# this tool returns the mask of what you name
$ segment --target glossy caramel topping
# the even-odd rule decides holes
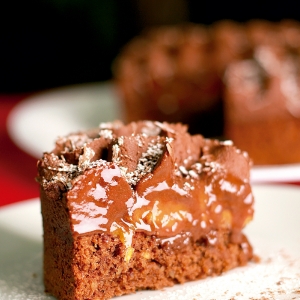
[[[106,129],[101,128],[99,133],[93,139],[94,133],[85,136],[86,142],[82,143],[83,134],[75,140],[81,141],[77,146],[66,139],[58,141],[56,149],[53,153],[45,155],[39,163],[40,181],[45,189],[54,182],[62,183],[65,187],[71,223],[75,234],[86,234],[99,231],[117,235],[130,248],[132,236],[137,230],[159,237],[163,242],[173,243],[176,238],[192,238],[197,240],[206,235],[209,243],[216,244],[215,232],[220,228],[226,228],[238,236],[245,224],[253,217],[253,198],[249,182],[249,160],[246,154],[238,150],[229,142],[221,142],[214,140],[206,140],[200,135],[191,136],[186,131],[186,127],[179,124],[173,124],[150,122],[139,122],[124,126],[119,123],[106,125]],[[108,130],[104,135],[103,130]]]

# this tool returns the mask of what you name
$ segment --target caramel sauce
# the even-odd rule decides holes
[[[183,241],[191,237],[196,241],[205,235],[209,243],[213,244],[217,243],[215,232],[218,228],[226,228],[230,231],[235,233],[235,239],[238,240],[239,234],[247,222],[253,217],[253,199],[249,183],[244,181],[230,173],[222,171],[217,171],[209,173],[202,172],[197,179],[190,177],[178,176],[175,171],[174,163],[169,152],[165,151],[160,162],[153,171],[142,178],[133,189],[122,175],[119,167],[111,161],[84,171],[76,180],[72,188],[67,194],[68,204],[74,233],[79,235],[95,232],[104,232],[117,235],[129,249],[135,232],[140,231],[150,235],[155,235],[163,242],[172,244],[179,239]]]

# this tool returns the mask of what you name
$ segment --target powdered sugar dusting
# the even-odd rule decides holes
[[[57,145],[59,145],[63,148],[61,152],[65,151],[67,152],[75,150],[77,148],[83,147],[85,144],[93,140],[87,136],[89,135],[82,133],[80,134],[71,134],[66,137],[62,137],[58,138],[57,143]]]
[[[146,122],[145,121],[145,125],[142,129],[142,133],[146,135],[147,136],[155,136],[159,135],[161,130],[157,124],[152,122],[148,122],[150,121]]]
[[[1,267],[1,273],[6,274],[5,278],[0,276],[0,300],[50,300],[55,298],[48,295],[44,293],[43,277],[42,266],[42,246],[37,247],[32,247],[31,252],[27,251],[25,254],[20,253],[19,257],[15,257],[13,261],[9,259],[8,263],[2,264]],[[28,244],[24,243],[28,246]]]
[[[149,147],[148,147],[146,152],[142,154],[142,156],[139,160],[135,171],[127,173],[125,175],[127,182],[131,185],[136,185],[139,180],[147,174],[151,172],[156,165],[163,152],[164,144],[163,144],[159,142],[159,138],[156,139],[158,140],[153,140],[153,142],[149,144]]]
[[[99,136],[100,136],[106,139],[112,140],[113,138],[113,134],[112,130],[106,129],[102,129],[101,131],[100,129]]]
[[[90,148],[85,145],[84,145],[83,149],[83,154],[79,157],[79,161],[78,166],[80,170],[85,170],[89,165],[92,158],[95,154],[95,152]]]
[[[159,300],[163,299],[170,300],[175,300],[179,299],[188,300],[195,299],[204,300],[214,300],[218,299],[231,300],[249,300],[294,299],[300,299],[300,258],[291,257],[286,251],[282,250],[281,251],[270,253],[262,258],[261,263],[251,263],[250,265],[227,272],[221,276],[188,283],[180,288],[177,286],[159,292],[157,291],[146,297],[140,295],[140,299],[146,300]]]
[[[94,154],[93,150],[87,147],[84,147],[84,153],[79,158],[79,165],[69,164],[63,159],[65,158],[60,159],[52,153],[51,155],[52,161],[57,162],[55,166],[48,165],[47,168],[48,169],[56,172],[54,176],[50,180],[43,177],[43,184],[47,185],[49,181],[58,181],[62,183],[67,189],[71,189],[73,180],[85,170],[91,168],[98,166],[101,166],[107,162],[101,159],[94,161],[90,161]]]

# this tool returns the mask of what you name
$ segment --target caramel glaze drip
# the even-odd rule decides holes
[[[39,180],[45,188],[54,181],[64,183],[72,227],[75,235],[103,232],[117,235],[130,248],[133,235],[138,231],[157,236],[162,242],[177,246],[191,238],[196,241],[204,237],[212,244],[217,244],[216,231],[220,228],[230,231],[234,242],[241,242],[241,230],[253,217],[253,198],[249,181],[249,160],[246,154],[236,149],[231,143],[204,139],[201,135],[190,136],[186,131],[186,127],[180,124],[174,124],[147,122],[139,122],[124,126],[119,123],[108,123],[106,130],[102,128],[96,138],[91,134],[81,141],[78,137],[58,141],[56,149],[50,154],[45,153],[39,164],[40,175]],[[132,139],[136,140],[138,146],[132,146]],[[156,160],[155,166],[146,159]],[[128,143],[136,153],[130,153]]]

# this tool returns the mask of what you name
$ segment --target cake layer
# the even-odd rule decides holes
[[[216,276],[236,267],[246,265],[253,256],[252,248],[247,239],[243,235],[239,244],[232,240],[230,233],[226,230],[220,230],[213,236],[219,241],[212,246],[205,236],[196,241],[192,240],[189,236],[182,236],[176,243],[177,247],[170,247],[169,243],[154,236],[139,232],[134,235],[132,243],[133,253],[131,259],[127,262],[123,258],[126,253],[126,248],[123,242],[117,237],[103,233],[82,236],[78,237],[66,247],[65,240],[49,243],[45,253],[45,283],[46,291],[60,299],[66,300],[81,299],[109,299],[116,296],[132,293],[138,290],[149,289],[158,289],[193,280],[202,279],[208,276]],[[70,262],[70,252],[64,250],[72,246],[72,262]],[[55,255],[51,247],[59,247]],[[60,270],[57,265],[62,266],[65,271]],[[71,269],[71,278],[68,274]]]

